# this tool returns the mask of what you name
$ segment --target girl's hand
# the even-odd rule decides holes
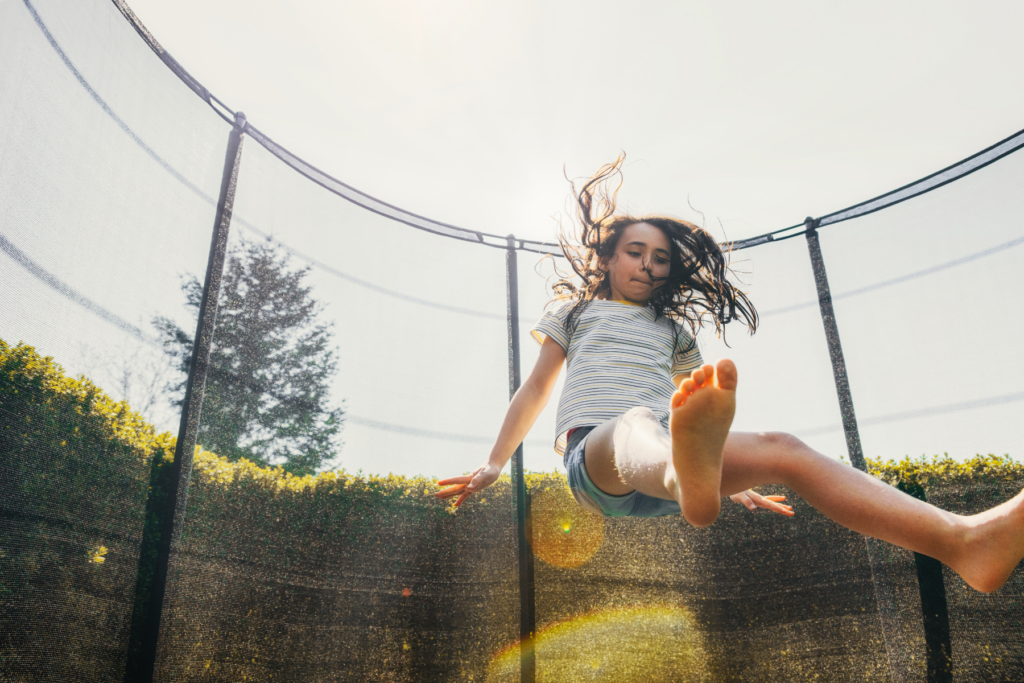
[[[795,516],[791,506],[780,504],[786,499],[785,496],[762,496],[751,489],[743,492],[730,496],[731,500],[742,505],[746,506],[749,510],[753,511],[760,507],[787,516]]]
[[[448,499],[456,495],[459,496],[455,503],[455,507],[460,506],[471,494],[482,490],[496,481],[500,474],[500,469],[489,463],[475,470],[472,474],[449,478],[436,482],[440,486],[450,486],[445,489],[434,494],[437,499]]]

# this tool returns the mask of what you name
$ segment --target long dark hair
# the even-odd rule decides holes
[[[624,230],[632,224],[646,223],[662,230],[670,244],[670,272],[663,285],[656,289],[647,305],[654,310],[655,318],[664,315],[687,326],[695,340],[697,331],[708,322],[713,323],[717,333],[724,336],[724,325],[735,320],[741,321],[752,333],[757,329],[758,315],[748,297],[727,280],[730,269],[728,256],[707,231],[685,220],[663,215],[633,215],[616,213],[616,197],[622,182],[622,166],[626,156],[623,152],[614,162],[604,165],[577,190],[575,183],[568,179],[575,204],[575,234],[567,235],[563,225],[559,227],[559,245],[575,274],[554,271],[561,279],[553,284],[554,301],[576,300],[565,325],[571,336],[586,304],[593,299],[608,298],[611,292],[608,274],[599,267],[600,259],[612,259]]]

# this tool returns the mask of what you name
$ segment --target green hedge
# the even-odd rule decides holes
[[[519,628],[512,485],[506,476],[458,509],[434,499],[435,478],[364,475],[340,471],[304,476],[224,458],[196,447],[189,502],[160,668],[162,680],[504,680]],[[727,507],[712,530],[694,530],[678,520],[603,520],[580,515],[561,474],[528,474],[536,546],[539,672],[549,680],[616,663],[623,653],[611,643],[616,632],[629,647],[676,653],[677,680],[742,679],[770,670],[790,680],[860,680],[886,661],[862,539],[820,516],[788,491],[801,523]],[[0,680],[121,680],[136,594],[145,595],[155,556],[157,502],[166,494],[164,476],[174,456],[175,437],[158,433],[126,404],[114,402],[86,378],[67,378],[59,365],[24,345],[12,347],[0,340],[0,513],[4,518],[0,544]],[[868,462],[871,474],[908,491],[916,487],[948,508],[988,505],[1024,480],[1024,466],[1008,458],[988,455],[961,462],[943,457]],[[953,616],[977,631],[978,647],[1000,652],[998,666],[961,658],[959,680],[1014,675],[1013,623],[1000,630],[1017,608],[1015,593],[978,598],[948,581]],[[908,653],[919,650],[912,583],[887,610],[905,623]],[[885,570],[895,580],[914,580],[899,549],[890,549]],[[994,606],[1010,614],[987,623]]]

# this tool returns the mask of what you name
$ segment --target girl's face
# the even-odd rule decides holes
[[[659,229],[647,223],[638,223],[626,227],[619,240],[614,255],[609,259],[600,261],[600,268],[609,273],[609,282],[611,289],[610,299],[645,304],[652,296],[655,290],[664,284],[670,272],[670,244],[666,235]]]

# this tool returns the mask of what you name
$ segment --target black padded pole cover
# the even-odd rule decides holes
[[[927,683],[953,683],[952,667],[953,665],[951,636],[948,604],[941,562],[931,557],[913,552],[921,601],[926,651]],[[926,492],[920,484],[901,483],[898,489],[923,501],[927,501]]]
[[[216,215],[184,399],[174,459],[169,476],[168,498],[161,514],[157,561],[142,637],[138,666],[126,669],[126,683],[149,683],[153,680],[161,622],[169,585],[173,580],[170,558],[176,549],[185,517],[189,485],[216,318],[217,308],[242,149],[242,138],[246,124],[245,114],[238,112],[228,142]]]
[[[512,458],[512,483],[514,488],[518,545],[520,604],[521,682],[534,683],[535,679],[534,633],[535,624],[534,566],[530,540],[531,534],[529,508],[529,498],[526,490],[523,463],[523,447],[520,442]],[[521,384],[519,333],[518,287],[516,243],[514,235],[507,235],[506,268],[508,328],[509,377],[510,401],[514,396]]]

